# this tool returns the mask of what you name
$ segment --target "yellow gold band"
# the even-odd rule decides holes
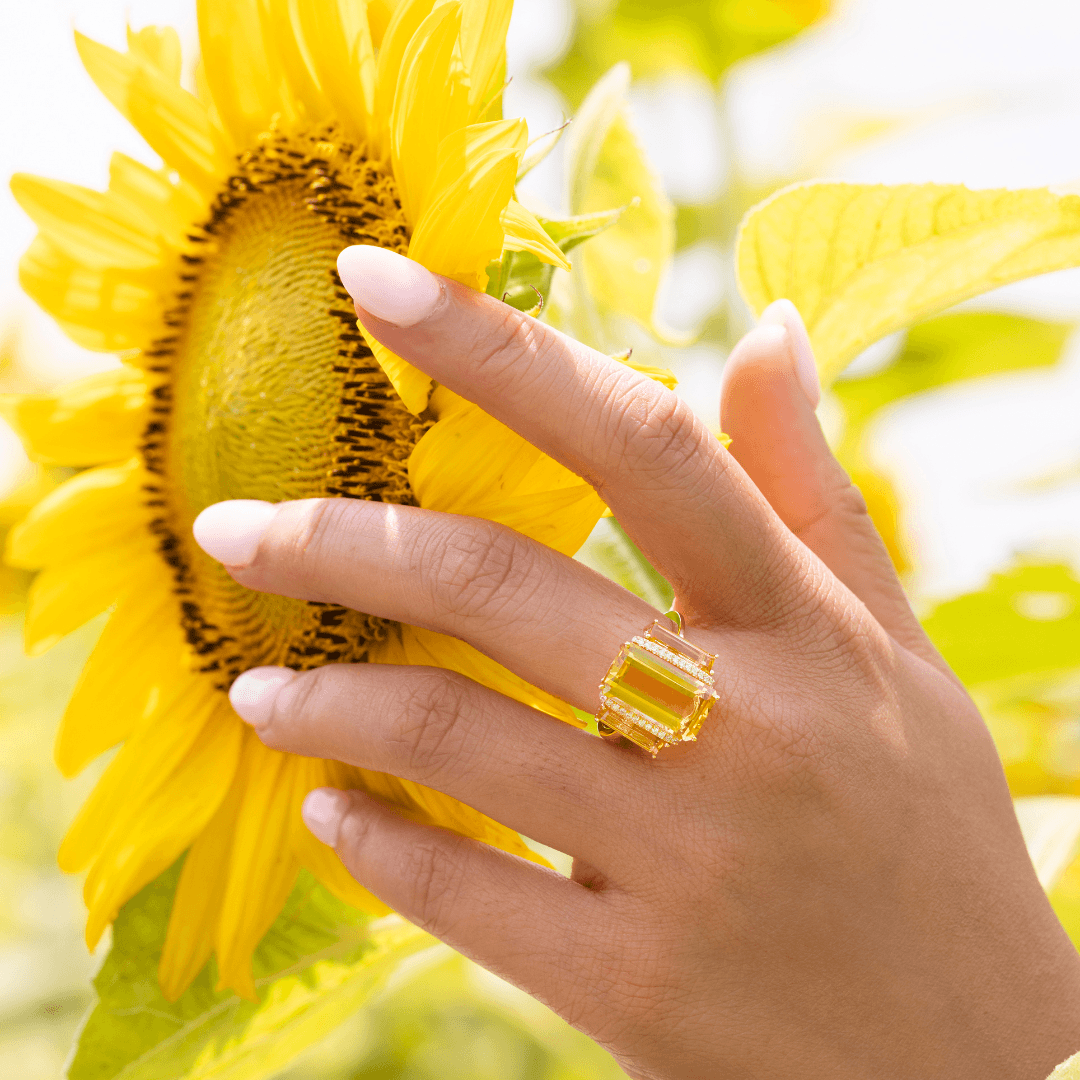
[[[694,740],[717,698],[712,671],[716,656],[694,646],[682,637],[682,620],[674,611],[670,616],[676,623],[674,633],[671,622],[659,619],[639,635],[624,644],[600,686],[600,707],[595,717],[601,734],[619,733],[654,756],[662,747]]]

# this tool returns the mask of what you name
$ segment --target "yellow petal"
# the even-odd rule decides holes
[[[303,787],[304,771],[299,758],[268,749],[249,731],[246,735],[242,758],[243,794],[236,821],[226,887],[218,922],[215,949],[219,966],[218,990],[228,988],[251,1001],[257,997],[251,967],[252,953],[281,910],[295,882],[300,867],[291,843],[295,829],[303,827],[299,809],[306,792]]]
[[[343,126],[351,138],[364,139],[372,125],[375,105],[376,59],[367,21],[360,4],[343,4],[340,0],[309,0],[298,7],[298,15],[304,42],[328,110]]]
[[[480,291],[487,288],[487,264],[500,256],[504,237],[501,215],[512,197],[520,151],[502,150],[483,155],[479,160],[469,160],[465,173],[451,186],[435,194],[415,228],[409,250],[409,256],[434,271]]]
[[[87,878],[83,895],[90,910],[87,925],[87,939],[92,947],[127,899],[173,864],[203,830],[227,793],[237,767],[243,733],[243,723],[220,704],[183,757],[169,764],[170,768],[162,776],[162,782],[130,792],[116,816],[118,820]]]
[[[293,833],[293,845],[296,856],[301,865],[310,872],[339,900],[377,916],[389,914],[391,910],[356,881],[341,862],[334,850],[319,841],[304,827],[299,827]],[[339,763],[317,759],[301,759],[297,767],[301,777],[300,788],[307,792],[323,785],[346,789],[357,787],[354,777],[356,771]]]
[[[76,44],[86,70],[99,88],[118,110],[133,124],[154,150],[207,198],[213,197],[221,181],[230,171],[229,145],[223,134],[212,123],[206,107],[137,53],[122,54],[76,32]]]
[[[37,569],[50,563],[71,559],[130,540],[146,528],[146,515],[140,504],[147,498],[144,488],[147,478],[137,460],[124,465],[92,469],[79,474],[63,483],[38,503],[25,518],[9,533],[5,560],[11,565],[27,569]]]
[[[60,846],[58,860],[63,871],[75,873],[85,869],[101,854],[114,831],[128,829],[131,808],[139,802],[144,802],[163,784],[167,789],[169,779],[188,754],[206,727],[212,726],[221,708],[221,694],[205,676],[189,673],[186,678],[178,681],[158,703],[153,713],[122,746],[81,808]]]
[[[116,352],[150,348],[161,332],[162,299],[176,286],[171,268],[159,267],[143,270],[129,270],[117,267],[96,268],[86,267],[39,233],[19,262],[19,280],[24,291],[59,323],[64,332],[81,346],[95,351]]]
[[[394,12],[400,4],[400,0],[368,0],[367,7],[367,20],[369,24],[372,43],[376,49],[380,48]]]
[[[176,249],[184,248],[193,223],[205,213],[206,207],[202,201],[191,199],[188,190],[174,184],[166,170],[154,170],[121,153],[114,153],[110,161],[109,193],[123,205],[139,214],[149,235],[156,236],[162,245]]]
[[[323,9],[328,3],[336,7],[339,0],[308,0],[298,5],[295,0],[259,0],[260,20],[268,51],[265,63],[276,66],[285,85],[278,92],[289,104],[289,111],[297,117],[310,123],[318,122],[332,113],[312,71],[294,20],[298,18],[300,26],[310,11]]]
[[[390,117],[395,102],[399,78],[402,72],[402,60],[413,36],[432,10],[435,0],[405,0],[394,9],[379,48],[376,76],[376,116],[380,125],[370,133],[372,157],[389,162],[391,152]]]
[[[129,581],[129,591],[121,598],[83,670],[62,718],[54,751],[55,762],[64,776],[73,777],[95,758],[131,735],[147,713],[153,711],[161,700],[167,700],[177,686],[190,679],[184,639],[178,623],[179,603],[168,576],[159,569],[154,575]]]
[[[473,117],[479,116],[492,98],[502,87],[506,69],[505,42],[514,0],[464,0],[462,26],[462,53],[470,78],[470,101]]]
[[[535,687],[463,641],[418,627],[404,626],[399,638],[391,637],[372,648],[371,662],[409,664],[441,667],[458,672],[479,683],[575,726],[582,726],[572,708],[561,700]]]
[[[108,193],[98,192],[69,183],[16,173],[11,180],[11,191],[21,207],[49,239],[71,257],[87,267],[99,269],[115,267],[137,270],[159,266],[167,254],[156,234],[157,230],[123,201]]]
[[[174,898],[159,966],[159,979],[163,994],[169,1002],[177,1000],[210,958],[216,934],[218,916],[225,890],[236,822],[243,792],[243,785],[235,775],[232,784],[213,817],[195,840],[186,856]]]
[[[358,326],[372,352],[400,398],[407,408],[417,416],[426,408],[432,380],[417,369],[389,350],[376,339],[358,322]]]
[[[253,146],[258,135],[267,129],[273,116],[286,107],[267,61],[267,48],[257,0],[197,0],[197,14],[205,77],[216,109],[226,129],[239,147]]]
[[[144,61],[155,68],[163,78],[179,84],[181,78],[182,56],[180,39],[176,30],[172,27],[147,26],[137,31],[128,28],[127,36],[129,53]]]
[[[470,510],[470,515],[501,523],[570,557],[578,551],[606,510],[606,506],[590,485],[582,483],[572,487],[563,487],[541,492],[534,492],[477,503]]]
[[[572,268],[570,263],[533,214],[515,200],[511,200],[502,216],[502,224],[505,231],[504,248],[515,251],[527,251],[537,256],[542,262],[557,266],[568,271]]]
[[[24,629],[26,651],[31,655],[40,655],[64,637],[113,605],[126,593],[131,580],[162,572],[162,563],[148,534],[136,536],[114,547],[51,566],[39,572],[30,587]]]
[[[442,408],[439,420],[419,441],[411,454],[408,465],[410,485],[421,507],[449,513],[470,514],[472,507],[485,500],[516,492],[542,453],[516,433],[474,405],[439,388],[439,401]]]
[[[45,464],[84,466],[128,459],[136,449],[147,421],[146,406],[152,383],[148,375],[127,365],[89,376],[50,394],[0,396],[0,413],[20,436],[31,458]]]
[[[409,221],[417,222],[427,205],[435,176],[432,165],[437,159],[441,143],[446,136],[465,127],[468,120],[468,83],[458,52],[461,23],[461,5],[451,1],[436,7],[416,31],[403,56],[401,73],[397,82],[390,127],[392,167],[403,209]]]

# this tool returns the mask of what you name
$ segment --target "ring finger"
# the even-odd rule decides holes
[[[280,668],[255,668],[236,679],[230,694],[235,710],[254,727],[262,742],[277,750],[336,759],[364,769],[387,773],[420,783],[464,802],[484,814],[551,847],[610,870],[615,840],[595,822],[628,809],[627,794],[640,789],[649,766],[637,754],[624,752],[459,675],[438,668],[363,664],[327,666],[299,674]]]

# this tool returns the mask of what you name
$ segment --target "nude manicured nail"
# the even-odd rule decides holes
[[[288,668],[269,666],[252,669],[242,674],[233,682],[229,692],[229,698],[235,712],[246,722],[254,726],[260,726],[268,720],[273,710],[274,701],[282,687],[294,679],[298,673]]]
[[[791,341],[795,362],[796,374],[803,389],[813,408],[817,407],[820,401],[821,393],[820,381],[809,336],[802,318],[797,308],[789,299],[778,299],[769,305],[762,313],[758,324],[782,325],[787,331]]]
[[[244,568],[253,561],[261,539],[277,510],[276,504],[254,500],[232,500],[212,505],[200,513],[193,524],[194,539],[208,555],[229,567]]]
[[[441,286],[438,279],[419,263],[386,249],[367,245],[348,247],[338,255],[337,266],[342,282],[357,305],[379,319],[402,328],[408,328],[420,322],[433,312],[441,297]]]
[[[302,817],[309,830],[322,842],[331,847],[336,846],[342,822],[349,808],[350,802],[347,793],[331,788],[320,788],[312,791],[306,796],[302,806]]]

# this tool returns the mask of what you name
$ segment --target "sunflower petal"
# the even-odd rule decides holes
[[[177,623],[178,600],[160,569],[156,573],[129,581],[129,592],[120,600],[84,668],[62,718],[53,756],[63,776],[74,776],[99,755],[130,736],[157,702],[168,699],[176,687],[191,678],[186,663],[184,639]]]
[[[139,534],[145,526],[139,506],[146,477],[136,460],[123,465],[87,470],[64,482],[41,500],[9,534],[5,559],[11,565],[27,569],[37,569],[50,563],[79,558],[96,550],[124,543]]]
[[[391,19],[396,9],[400,4],[400,0],[368,0],[366,14],[373,46],[377,49],[381,46]]]
[[[118,201],[138,213],[147,225],[147,231],[166,246],[176,249],[184,248],[192,224],[205,210],[205,205],[199,200],[190,198],[189,193],[172,182],[166,170],[154,170],[120,152],[113,154],[110,164],[109,192]]]
[[[263,34],[269,50],[268,60],[272,64],[276,63],[285,84],[280,93],[289,103],[289,111],[313,123],[323,120],[328,112],[327,101],[314,76],[304,52],[294,19],[302,20],[309,9],[327,2],[327,0],[306,0],[297,6],[296,0],[258,0]]]
[[[19,262],[19,281],[25,292],[59,323],[62,330],[79,345],[95,351],[118,352],[148,348],[161,331],[161,299],[175,283],[168,269],[161,267],[143,270],[87,267],[39,233]]]
[[[438,394],[441,415],[436,424],[425,433],[414,448],[408,463],[410,485],[420,507],[448,513],[472,514],[474,505],[499,495],[515,493],[542,453],[512,430],[473,404],[440,387]]]
[[[334,850],[316,839],[312,833],[302,824],[294,830],[293,839],[294,852],[301,865],[308,870],[339,900],[377,916],[389,914],[391,909],[360,885],[343,865]],[[347,789],[359,786],[354,779],[355,770],[336,762],[317,759],[302,759],[298,767],[302,775],[300,787],[305,793],[318,787],[325,786]]]
[[[39,572],[29,588],[24,629],[25,647],[29,655],[41,655],[64,637],[113,605],[126,593],[130,580],[134,577],[161,571],[160,559],[151,546],[149,536],[138,536],[116,546],[52,566]]]
[[[182,53],[179,35],[173,27],[165,26],[147,26],[137,31],[127,28],[128,52],[156,69],[162,77],[179,85],[181,77],[182,61]]]
[[[148,226],[148,222],[115,196],[64,182],[15,173],[11,180],[11,190],[19,205],[51,241],[83,265],[98,269],[117,267],[136,270],[159,266],[165,253],[160,242]]]
[[[426,407],[432,383],[432,379],[392,352],[366,331],[362,324],[358,323],[359,328],[376,359],[402,401],[408,409],[416,415],[422,413]]]
[[[568,556],[575,555],[606,511],[606,506],[590,485],[582,483],[572,487],[558,488],[543,492],[533,492],[481,502],[471,508],[471,515],[503,524]]]
[[[447,135],[464,128],[468,120],[468,83],[458,52],[461,27],[461,5],[452,1],[436,7],[415,32],[404,54],[390,121],[392,168],[403,208],[409,221],[418,221],[427,203],[435,178],[431,165]]]
[[[220,703],[221,694],[217,691],[218,704],[182,757],[166,762],[164,771],[152,775],[161,777],[160,784],[129,792],[122,806],[114,809],[116,823],[87,877],[83,896],[90,910],[86,929],[88,943],[92,948],[124,902],[175,862],[203,830],[227,794],[237,767],[244,732],[242,722]]]
[[[67,872],[78,872],[86,868],[100,856],[114,831],[126,829],[132,820],[132,809],[138,804],[143,804],[162,786],[168,787],[170,778],[194,745],[205,728],[211,725],[221,707],[221,695],[204,676],[188,672],[158,700],[153,711],[119,750],[83,805],[60,845],[58,858],[61,868]]]
[[[514,0],[463,0],[462,53],[470,78],[470,105],[474,117],[478,116],[501,87],[505,76],[506,63],[505,44]]]
[[[416,31],[432,11],[435,0],[405,0],[398,4],[391,17],[379,48],[376,75],[376,115],[379,120],[379,127],[370,133],[372,157],[386,161],[391,159],[391,113],[396,99],[398,82],[402,72],[402,60]]]
[[[133,124],[156,153],[208,198],[216,192],[220,179],[228,175],[230,165],[227,145],[222,133],[212,124],[206,107],[145,59],[141,53],[120,53],[76,32],[76,45],[86,70],[103,94]]]
[[[195,840],[185,859],[175,895],[159,966],[159,979],[163,994],[169,1002],[177,1000],[210,958],[216,934],[218,913],[224,896],[236,822],[244,789],[235,775],[232,784],[213,817]]]
[[[409,256],[434,271],[480,291],[487,288],[487,264],[500,257],[504,236],[501,216],[512,197],[520,151],[502,150],[489,153],[468,162],[466,170],[454,183],[435,194],[415,228],[409,250]]]
[[[198,0],[197,11],[200,44],[202,48],[205,78],[216,109],[226,129],[238,146],[253,146],[258,135],[266,130],[273,116],[287,107],[270,73],[258,0],[231,0],[227,4],[216,0]]]
[[[365,138],[372,125],[375,103],[376,60],[367,21],[359,5],[346,5],[336,0],[308,0],[297,8],[303,40],[330,113],[342,123],[353,138]]]
[[[130,458],[135,450],[146,422],[146,406],[151,387],[150,376],[127,365],[89,376],[50,394],[0,396],[0,413],[20,436],[31,459],[46,464],[81,466],[121,461]]]
[[[502,215],[502,224],[505,231],[504,249],[516,251],[527,251],[537,256],[541,261],[569,271],[572,267],[566,257],[551,238],[534,215],[517,201],[512,199]]]
[[[161,158],[209,200],[216,194],[223,178],[229,174],[230,163],[222,137],[213,125],[205,108],[195,96],[167,81],[148,68],[137,68],[129,88],[129,106],[132,123]]]
[[[294,831],[301,826],[300,805],[307,792],[303,786],[304,772],[300,758],[270,750],[248,732],[242,755],[243,794],[237,818],[224,898],[220,909],[215,946],[219,969],[218,989],[229,988],[251,1001],[257,997],[250,963],[253,951],[279,913],[294,884],[300,866],[291,842]]]
[[[392,637],[372,648],[371,662],[443,667],[461,674],[485,686],[575,726],[582,726],[570,705],[535,687],[461,640],[417,627],[403,626],[399,638]]]

